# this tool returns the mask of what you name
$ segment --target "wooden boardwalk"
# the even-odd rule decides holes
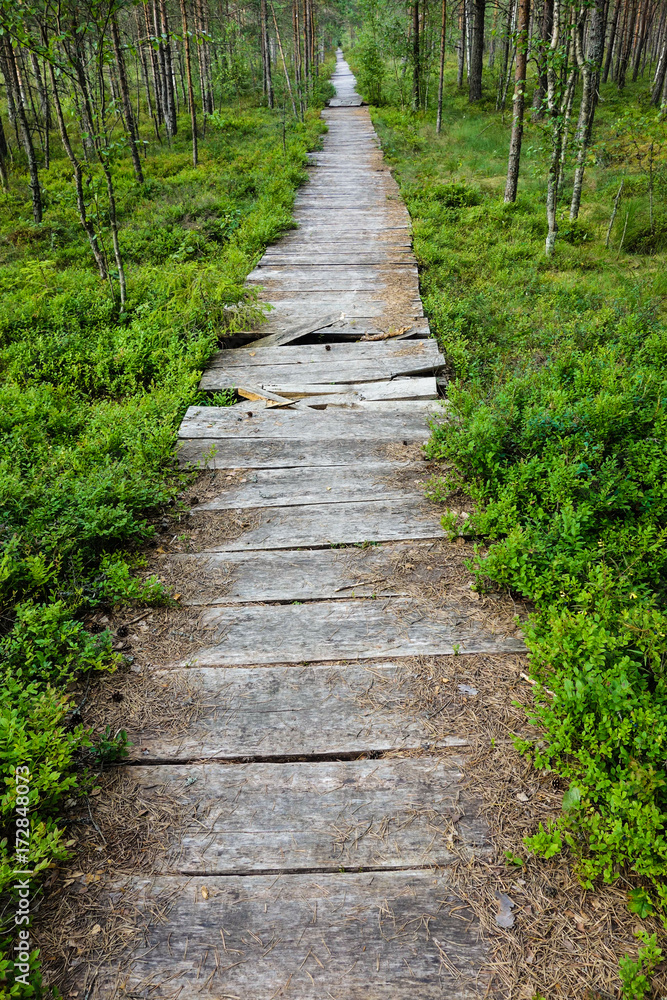
[[[455,598],[434,609],[403,585],[393,568],[409,555],[431,573],[442,534],[437,511],[423,500],[418,446],[428,438],[427,413],[438,405],[436,377],[443,362],[423,316],[408,217],[340,52],[323,151],[312,155],[311,179],[296,198],[297,228],[268,250],[250,279],[274,307],[262,338],[242,349],[219,352],[201,382],[206,389],[238,386],[249,401],[227,408],[192,407],[180,427],[181,460],[231,472],[214,497],[197,505],[197,517],[212,519],[205,551],[173,557],[172,563],[202,582],[213,572],[226,574],[218,591],[190,595],[206,638],[191,657],[159,668],[163,677],[183,676],[205,706],[185,732],[143,731],[132,772],[147,798],[155,788],[179,803],[174,853],[160,859],[154,874],[131,879],[134,911],[150,915],[142,942],[120,964],[109,961],[96,970],[96,995],[225,1000],[419,1000],[469,998],[483,994],[485,945],[448,876],[454,834],[459,851],[484,852],[486,832],[460,785],[466,734],[453,732],[434,745],[427,721],[403,709],[401,689],[412,656],[523,650],[521,641],[487,632]],[[242,510],[244,530],[215,537],[215,519]]]

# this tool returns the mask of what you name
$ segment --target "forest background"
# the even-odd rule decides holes
[[[431,495],[447,506],[443,523],[453,534],[462,529],[462,494],[475,504],[464,531],[481,540],[477,586],[508,588],[533,602],[536,610],[526,631],[544,739],[521,749],[567,784],[560,822],[528,839],[522,855],[569,852],[585,885],[630,878],[629,906],[640,918],[667,912],[665,613],[666,453],[667,17],[666,0],[479,0],[319,2],[172,0],[0,4],[0,205],[0,487],[1,708],[3,948],[0,996],[40,996],[39,956],[33,952],[28,986],[14,980],[10,961],[13,870],[28,861],[34,893],[70,847],[62,814],[69,798],[91,791],[97,767],[123,754],[123,733],[90,734],[70,691],[75,678],[122,664],[110,631],[91,633],[86,616],[100,607],[172,600],[159,581],[142,574],[141,549],[156,544],[156,523],[173,509],[183,481],[173,461],[176,429],[187,405],[231,402],[233,397],[199,393],[198,378],[212,352],[262,317],[242,282],[268,244],[289,227],[294,190],[305,178],[306,152],[317,146],[333,48],[342,40],[413,218],[425,308],[448,362],[448,419],[435,426],[429,452],[455,469],[431,484]],[[620,967],[625,996],[643,996],[659,954],[657,938],[646,935],[638,959]],[[30,766],[29,792],[17,794],[15,766]],[[16,834],[30,821],[32,837],[29,857]]]

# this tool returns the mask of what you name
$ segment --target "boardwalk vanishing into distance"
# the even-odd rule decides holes
[[[90,978],[90,997],[336,1000],[462,1000],[483,994],[486,945],[448,874],[454,835],[458,851],[485,852],[486,832],[461,784],[467,734],[455,731],[434,743],[429,719],[406,709],[401,696],[412,657],[523,651],[522,639],[487,630],[454,593],[435,610],[395,570],[409,560],[437,583],[436,559],[444,538],[437,508],[424,499],[421,446],[428,438],[428,416],[438,408],[438,379],[444,362],[423,314],[409,218],[340,51],[322,147],[296,200],[297,227],[268,250],[248,280],[273,307],[260,337],[244,347],[219,352],[202,378],[202,389],[238,388],[243,400],[232,407],[190,407],[180,429],[180,461],[206,467],[212,487],[195,507],[205,540],[199,550],[170,556],[170,566],[190,579],[189,605],[198,612],[201,632],[193,654],[151,668],[159,677],[182,678],[204,708],[177,733],[147,726],[133,750],[132,771],[144,800],[159,791],[178,803],[173,822],[174,851],[121,885],[109,887],[110,907],[122,909],[127,898],[145,931],[121,959],[109,955]]]

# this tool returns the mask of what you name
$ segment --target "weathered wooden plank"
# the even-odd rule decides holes
[[[422,441],[427,439],[429,432],[423,410],[397,406],[378,414],[372,413],[316,412],[287,409],[250,409],[246,403],[228,407],[188,407],[178,435],[182,438],[289,438],[301,440],[314,439],[322,443],[328,438],[339,440],[344,439],[397,440]]]
[[[229,383],[225,379],[225,374],[238,379],[238,383],[244,385],[250,383],[270,389],[274,393],[287,395],[290,388],[307,383],[329,386],[347,383],[381,382],[399,377],[433,372],[443,368],[444,358],[439,361],[412,355],[401,357],[396,355],[385,359],[361,359],[357,361],[339,361],[268,365],[256,364],[248,366],[225,367],[224,374],[220,375],[221,369],[211,367],[203,375],[200,384],[201,389],[214,390],[228,387]]]
[[[276,311],[276,321],[294,326],[306,321],[319,308],[332,313],[338,310],[338,315],[348,319],[375,319],[384,317],[387,307],[381,293],[351,291],[347,292],[303,291],[298,294],[286,292],[273,291],[270,296],[265,296],[264,300],[273,306]],[[404,325],[423,315],[423,308],[421,300],[417,292],[404,292],[400,288],[392,312],[393,321],[398,325]]]
[[[352,318],[339,320],[326,329],[315,331],[308,339],[313,342],[322,343],[338,343],[344,340],[358,340],[362,337],[385,332],[392,327],[400,329],[400,325],[392,320],[387,322],[353,317]],[[409,318],[404,325],[410,327],[409,338],[430,339],[430,328],[426,317]],[[265,327],[272,332],[282,332],[285,322],[273,314],[270,320]],[[248,348],[253,349],[256,343],[248,343]],[[384,329],[380,329],[379,322]]]
[[[216,877],[163,876],[150,879],[134,879],[131,884],[110,883],[110,910],[130,898],[138,916],[144,911],[146,927],[132,953],[97,969],[92,1000],[124,995],[191,1000],[202,995],[233,1000],[266,1000],[289,995],[301,1000],[455,1000],[478,1000],[487,981],[478,976],[487,951],[475,917],[456,896],[445,873],[433,870],[412,870],[403,872],[265,875]]]
[[[341,502],[329,504],[306,504],[280,508],[262,508],[257,510],[254,526],[235,539],[209,547],[214,551],[236,551],[256,549],[271,549],[344,544],[357,544],[396,540],[438,538],[444,534],[436,514],[423,502],[419,503],[418,498],[414,496],[404,499]]]
[[[342,468],[338,466],[313,469],[258,470],[248,475],[245,482],[231,485],[212,501],[199,505],[192,511],[269,507],[284,507],[307,504],[325,504],[351,501],[405,498],[411,495],[420,500],[423,495],[420,476],[424,469],[420,465],[407,466],[395,463],[369,463],[362,470]],[[391,482],[399,472],[404,476],[406,471],[413,472],[414,484],[411,490],[402,483],[395,485]]]
[[[443,365],[444,359],[434,339],[404,343],[391,338],[380,341],[370,341],[351,343],[313,344],[278,347],[262,346],[254,342],[242,348],[220,350],[211,358],[210,365],[231,370],[237,367],[268,365],[299,364],[351,362],[356,363],[362,360],[385,361],[389,358],[417,360],[425,364]]]
[[[325,313],[313,311],[307,319],[289,329],[260,338],[255,341],[255,346],[278,346],[286,344],[319,330],[323,330],[339,319],[339,313],[329,311]]]
[[[309,249],[301,253],[287,252],[265,255],[256,267],[257,282],[261,284],[260,276],[267,267],[291,268],[295,266],[307,267],[313,273],[313,284],[317,285],[317,273],[319,269],[337,268],[346,269],[352,266],[380,265],[382,266],[411,267],[415,266],[415,259],[410,252],[401,253],[396,251],[369,251],[326,253],[321,252],[314,255]]]
[[[312,399],[313,405],[321,405],[321,400],[333,404],[355,401],[382,401],[433,400],[437,399],[437,383],[434,376],[429,377],[399,378],[392,381],[333,385],[318,383],[292,383],[285,391],[286,400]]]
[[[492,634],[472,618],[470,608],[455,604],[438,612],[425,610],[422,602],[406,598],[319,602],[300,605],[224,607],[210,608],[202,614],[202,625],[213,633],[213,645],[196,652],[188,661],[189,666],[228,666],[269,663],[309,662],[452,654],[526,652],[522,639]]]
[[[387,661],[365,664],[247,668],[190,667],[186,670],[170,669],[155,672],[156,681],[167,689],[176,682],[180,698],[190,698],[198,707],[192,721],[181,731],[162,731],[153,725],[147,732],[127,724],[130,759],[146,763],[203,760],[272,759],[324,755],[353,755],[368,752],[466,746],[466,739],[455,730],[444,736],[440,727],[437,741],[426,718],[406,712],[413,682],[408,669]]]
[[[250,381],[246,381],[240,384],[238,378],[232,377],[221,368],[218,369],[220,388],[227,388],[236,389],[238,395],[251,401],[259,401],[268,406],[289,406],[293,404],[292,398],[286,398],[272,392],[268,389],[254,384]]]
[[[227,764],[203,763],[180,767],[157,765],[135,769],[138,794],[149,804],[152,789],[168,795],[180,808],[184,823],[172,831],[173,841],[159,867],[164,871],[201,875],[224,875],[313,870],[336,872],[342,868],[407,868],[450,864],[454,858],[451,848],[455,836],[458,850],[470,855],[484,853],[486,826],[477,816],[477,804],[463,792],[460,761],[426,756],[418,759],[360,760],[349,761]]]
[[[357,547],[243,552],[171,554],[162,557],[181,580],[196,580],[200,587],[199,592],[182,600],[183,604],[197,606],[251,602],[284,602],[365,597],[409,596],[409,586],[419,581],[432,586],[440,586],[444,573],[439,542],[422,542],[392,543],[362,548]],[[407,562],[414,567],[410,579],[402,575],[400,583],[395,579],[398,566]]]
[[[379,460],[387,458],[387,449],[390,443],[388,438],[349,438],[319,441],[315,438],[303,439],[296,438],[272,439],[197,437],[190,440],[180,440],[178,453],[179,463],[182,467],[193,466],[212,469],[249,468],[249,469],[354,465],[358,468],[374,458]],[[360,409],[385,407],[387,403],[365,402],[348,409],[357,417]],[[411,443],[426,443],[429,434],[425,428],[421,436],[406,435],[404,439]],[[418,402],[406,404],[412,407],[421,406]]]

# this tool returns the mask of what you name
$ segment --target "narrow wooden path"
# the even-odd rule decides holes
[[[427,416],[437,397],[436,378],[443,362],[423,316],[407,212],[382,157],[367,110],[361,107],[350,70],[339,52],[324,149],[312,156],[311,180],[297,196],[297,228],[269,250],[249,280],[274,307],[263,337],[245,348],[220,352],[201,381],[206,389],[238,386],[248,401],[227,408],[190,408],[181,427],[181,459],[226,471],[216,495],[197,505],[197,516],[211,523],[204,550],[172,557],[172,565],[202,585],[191,597],[205,639],[189,659],[159,668],[164,676],[184,676],[204,707],[185,732],[144,731],[135,748],[134,775],[147,798],[155,788],[178,802],[174,852],[113,899],[116,906],[133,894],[133,907],[149,915],[144,939],[119,966],[110,962],[96,971],[97,995],[245,1000],[388,1000],[473,997],[484,992],[484,943],[447,874],[454,837],[459,851],[485,851],[485,831],[460,786],[465,734],[454,732],[433,744],[428,720],[406,712],[401,695],[411,656],[522,651],[522,642],[487,631],[470,613],[470,602],[442,601],[436,610],[403,584],[395,569],[409,558],[432,575],[442,541],[437,510],[423,500],[419,447],[428,437]],[[231,511],[242,512],[241,530],[216,534],[216,524]],[[215,572],[225,577],[218,590],[203,586]]]

